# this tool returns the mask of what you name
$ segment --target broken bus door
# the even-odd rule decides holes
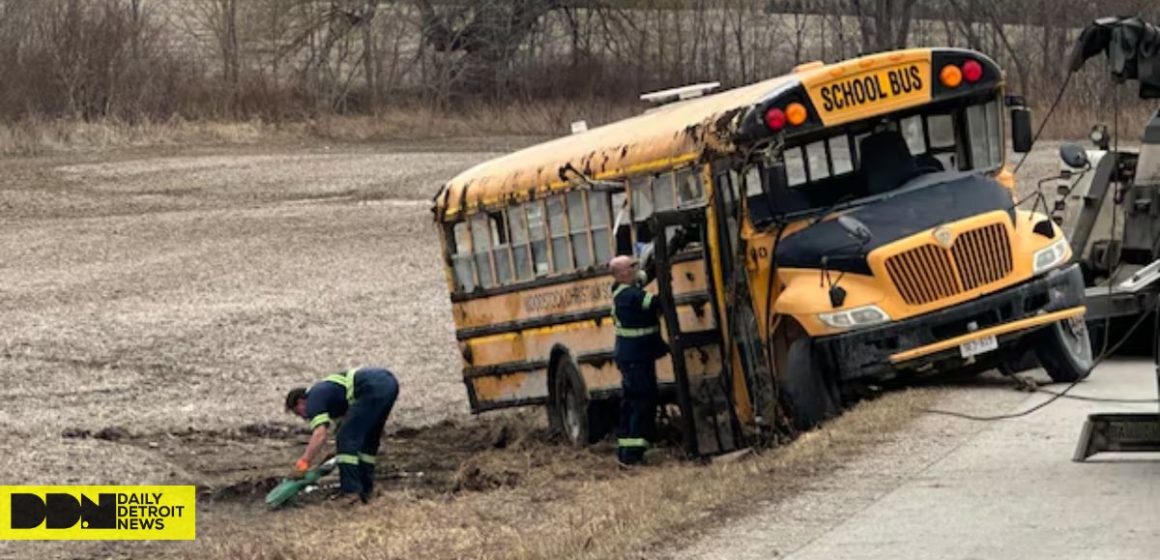
[[[720,454],[741,447],[741,431],[733,404],[731,371],[722,330],[717,320],[718,312],[712,266],[714,256],[707,238],[706,208],[656,212],[649,221],[656,235],[653,266],[667,334],[680,414],[683,445],[689,457]]]

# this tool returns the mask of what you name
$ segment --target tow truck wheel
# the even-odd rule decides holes
[[[790,416],[796,430],[802,431],[811,429],[830,417],[837,415],[839,408],[837,392],[826,373],[813,355],[813,341],[808,337],[802,336],[790,344],[784,370],[780,372],[780,386],[784,399],[790,410]]]
[[[1072,383],[1083,379],[1088,376],[1093,365],[1093,356],[1089,333],[1085,322],[1081,316],[1056,322],[1040,330],[1036,335],[1036,355],[1048,375],[1056,383]]]

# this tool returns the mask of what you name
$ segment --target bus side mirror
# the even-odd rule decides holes
[[[1033,139],[1032,140],[1031,110],[1025,107],[1012,107],[1010,114],[1011,128],[1013,151],[1017,153],[1026,153],[1031,150]]]

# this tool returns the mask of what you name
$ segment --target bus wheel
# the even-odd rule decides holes
[[[809,430],[828,418],[835,416],[839,411],[838,397],[836,389],[819,363],[814,358],[812,341],[809,337],[803,336],[791,342],[783,371],[778,372],[783,400],[790,408],[790,415],[795,429],[800,431]]]
[[[1018,350],[1006,357],[998,364],[997,368],[1000,373],[1005,376],[1011,376],[1024,371],[1035,369],[1040,365],[1034,351],[1029,350]]]
[[[1092,348],[1085,320],[1081,317],[1058,321],[1042,329],[1034,335],[1036,354],[1045,371],[1054,382],[1073,383],[1088,377],[1093,364]]]
[[[585,384],[574,363],[570,359],[564,358],[558,367],[555,378],[556,383],[550,403],[549,416],[558,419],[560,431],[573,446],[584,446],[594,443],[608,433],[607,402],[590,400]]]

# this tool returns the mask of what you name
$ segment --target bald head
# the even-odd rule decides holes
[[[609,263],[610,270],[615,280],[620,283],[628,284],[633,282],[636,278],[636,260],[629,256],[622,255],[613,258]]]

